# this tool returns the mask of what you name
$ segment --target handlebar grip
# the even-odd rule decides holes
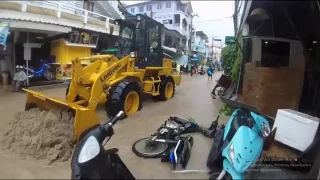
[[[119,113],[109,121],[109,124],[114,125],[124,114],[124,112],[123,111],[119,111]]]

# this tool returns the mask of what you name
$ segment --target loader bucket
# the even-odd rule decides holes
[[[65,110],[70,110],[73,112],[74,118],[74,138],[77,143],[80,139],[82,134],[92,128],[100,124],[100,122],[94,110],[89,109],[75,103],[71,103],[64,100],[60,100],[50,97],[38,92],[26,89],[22,89],[27,92],[27,98],[26,103],[25,110],[29,110],[33,108],[38,108],[41,110],[48,110],[53,109],[62,111]]]

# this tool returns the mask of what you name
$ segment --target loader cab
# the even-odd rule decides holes
[[[121,20],[115,20],[120,25],[120,29],[118,46],[119,50],[118,57],[120,58],[131,53],[132,55],[136,56],[136,61],[135,63],[138,68],[153,67],[163,67],[163,58],[164,56],[162,51],[161,38],[161,33],[163,25],[145,15],[137,15],[135,16],[129,16],[125,18],[127,19]]]
[[[120,59],[130,54],[130,52],[136,51],[135,50],[135,38],[136,36],[135,31],[135,27],[133,23],[127,20],[115,20],[115,23],[119,25],[120,27],[119,33],[118,40],[115,46],[118,50],[117,53],[117,57]]]

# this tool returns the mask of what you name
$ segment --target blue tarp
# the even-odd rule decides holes
[[[0,22],[0,44],[4,46],[5,46],[7,41],[7,37],[9,33],[9,23],[5,22]]]

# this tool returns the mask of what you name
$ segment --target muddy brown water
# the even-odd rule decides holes
[[[116,124],[115,129],[115,134],[106,146],[106,148],[119,148],[119,155],[137,179],[161,179],[208,179],[208,175],[202,172],[181,174],[172,172],[172,165],[167,163],[161,163],[159,159],[145,159],[137,157],[131,150],[132,143],[141,138],[146,137],[153,133],[169,116],[176,115],[184,117],[193,117],[200,124],[207,126],[215,119],[222,105],[221,100],[213,100],[210,95],[211,90],[215,84],[215,80],[220,77],[220,73],[215,73],[212,81],[207,81],[207,76],[196,75],[191,77],[188,75],[183,75],[181,85],[176,88],[176,93],[173,99],[163,102],[159,102],[149,98],[145,99],[143,109],[139,112]],[[30,178],[45,179],[49,178],[60,179],[66,179],[70,178],[70,161],[62,163],[55,163],[49,167],[45,161],[37,160],[30,158],[22,159],[10,151],[0,150],[0,178]],[[8,129],[9,122],[13,117],[15,113],[24,109],[26,96],[24,93],[8,93],[4,94],[0,94],[0,140],[3,139],[3,135]],[[212,142],[213,141],[199,134],[193,134],[194,140],[190,160],[186,169],[189,170],[196,170],[207,171],[205,164]],[[54,97],[63,99],[65,96],[65,88],[60,88],[42,91],[46,94]],[[97,113],[101,121],[107,120],[106,114],[103,107],[98,107]],[[226,118],[224,118],[220,121],[224,122]]]

